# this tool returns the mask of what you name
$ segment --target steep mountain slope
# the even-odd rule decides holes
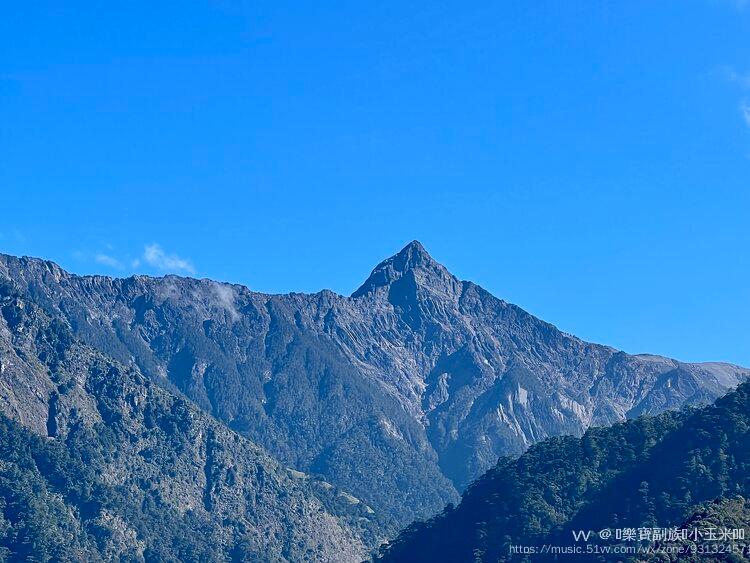
[[[693,510],[693,505],[720,497],[750,494],[750,383],[744,383],[738,389],[703,409],[641,418],[607,428],[589,429],[582,438],[553,438],[533,446],[517,459],[503,459],[466,491],[460,504],[428,522],[413,524],[382,552],[382,561],[492,561],[513,560],[509,546],[574,545],[573,531],[651,527],[666,528],[679,525]],[[615,535],[608,541],[593,540],[605,544],[616,541]],[[614,555],[600,560],[623,559]]]
[[[356,495],[386,518],[389,531],[437,511],[502,455],[517,454],[548,435],[581,434],[588,426],[609,424],[632,416],[711,401],[748,375],[748,370],[723,364],[687,364],[655,356],[632,356],[604,346],[586,343],[489,294],[474,283],[457,280],[415,241],[381,264],[350,298],[325,291],[316,294],[263,295],[241,286],[169,276],[155,279],[141,276],[124,279],[73,276],[48,261],[0,256],[0,276],[12,280],[24,296],[71,325],[77,338],[126,365],[131,363],[154,380],[172,385],[208,412],[264,447],[280,461],[301,471],[315,473]]]
[[[66,324],[47,315],[5,285],[0,290],[0,560],[156,561],[359,561],[376,541],[371,509],[331,485],[281,466],[262,450],[183,399],[165,391],[133,369],[118,364],[76,341]]]

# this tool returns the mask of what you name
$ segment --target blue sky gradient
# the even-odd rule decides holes
[[[174,272],[241,283],[260,291],[354,291],[375,264],[415,238],[452,271],[576,335],[634,352],[654,352],[689,360],[725,360],[750,366],[750,5],[728,0],[653,2],[337,2],[221,2],[99,4],[76,2],[14,3],[3,7],[0,33],[0,251],[50,258],[73,272],[117,274]]]

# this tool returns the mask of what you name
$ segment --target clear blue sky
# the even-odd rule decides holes
[[[0,251],[51,258],[73,272],[119,275],[173,271],[241,283],[265,292],[333,290],[346,294],[356,288],[375,264],[415,238],[452,271],[574,334],[635,352],[656,352],[688,360],[726,360],[750,366],[750,6],[738,0],[591,2],[246,2],[224,1],[171,3],[13,2],[3,6],[0,23]]]

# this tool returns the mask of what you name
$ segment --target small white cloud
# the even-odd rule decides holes
[[[750,101],[746,100],[743,100],[740,105],[740,110],[743,118],[748,126],[750,126]]]
[[[143,260],[149,265],[162,271],[195,273],[194,267],[190,261],[173,254],[169,254],[164,251],[160,245],[156,243],[145,245],[143,256]]]
[[[738,86],[740,91],[747,92],[750,88],[750,72],[742,72],[731,66],[725,66],[720,69],[722,74],[729,82]],[[739,108],[741,116],[747,125],[750,126],[750,98],[745,98],[740,101]]]
[[[101,254],[101,253],[94,256],[94,260],[99,264],[103,264],[104,266],[108,266],[117,270],[123,270],[123,264],[116,258],[107,254]]]
[[[236,296],[234,288],[229,285],[213,282],[211,285],[216,297],[216,303],[219,307],[227,312],[233,322],[237,320],[240,316],[235,303]]]

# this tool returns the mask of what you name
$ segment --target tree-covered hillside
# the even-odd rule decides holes
[[[544,544],[566,545],[575,543],[572,531],[648,527],[667,527],[680,525],[697,504],[721,497],[750,494],[750,384],[746,383],[714,404],[701,409],[641,418],[607,428],[590,429],[582,438],[553,438],[536,445],[518,459],[503,459],[466,491],[459,506],[446,509],[441,515],[425,523],[414,523],[380,553],[382,561],[492,561],[518,559],[518,555],[510,555],[510,545],[540,546]]]
[[[750,540],[750,501],[738,495],[733,497],[723,497],[711,502],[702,504],[695,508],[690,516],[676,528],[692,532],[685,539],[655,542],[652,548],[653,553],[632,558],[634,563],[674,563],[678,562],[691,563],[723,562],[736,563],[750,561],[750,550],[747,545]],[[717,540],[720,530],[738,531],[739,538],[726,540]],[[714,533],[710,540],[695,536],[690,537],[695,529],[706,534]]]
[[[375,517],[372,510],[351,495],[319,479],[283,467],[252,442],[224,426],[185,399],[160,387],[131,367],[122,366],[76,341],[66,323],[53,319],[6,286],[0,288],[0,561],[360,561],[378,538],[372,532]]]

